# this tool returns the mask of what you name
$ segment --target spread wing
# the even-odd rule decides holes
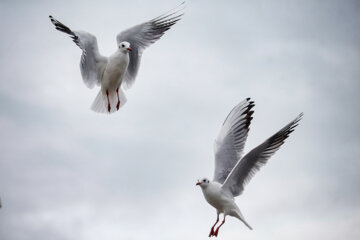
[[[216,139],[214,144],[215,160],[215,164],[214,181],[221,183],[223,183],[234,166],[242,156],[244,147],[248,134],[249,128],[252,118],[253,111],[250,110],[254,107],[254,102],[248,98],[241,102],[236,106],[234,107],[225,120],[219,133]]]
[[[129,54],[130,59],[128,68],[124,78],[125,88],[130,88],[134,82],[139,68],[142,54],[143,50],[155,42],[163,36],[166,31],[170,29],[171,26],[181,19],[182,14],[179,13],[179,11],[183,10],[178,8],[184,4],[183,2],[181,5],[167,13],[160,16],[149,21],[135,26],[122,32],[117,35],[117,45],[124,41],[129,42],[132,50]]]
[[[270,157],[278,150],[285,140],[298,124],[301,119],[303,115],[302,112],[298,117],[284,127],[279,131],[264,142],[255,148],[243,157],[234,167],[226,179],[222,186],[224,190],[230,193],[235,197],[241,194],[243,190],[245,185],[249,182],[253,175],[259,170],[261,166],[265,165]]]
[[[55,25],[56,29],[63,32],[68,34],[72,38],[76,45],[78,45],[82,51],[80,66],[82,77],[85,84],[88,88],[93,88],[95,84],[99,86],[104,71],[107,63],[107,58],[99,54],[97,40],[95,36],[89,33],[81,31],[73,31],[69,28],[51,16],[49,16],[51,22]]]

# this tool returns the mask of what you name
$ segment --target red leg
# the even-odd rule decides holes
[[[109,92],[107,89],[106,92],[108,103],[108,112],[110,113],[111,108],[109,98]]]
[[[118,101],[118,102],[116,106],[117,110],[119,110],[120,105],[119,92],[118,94],[119,88],[116,89],[116,90]]]
[[[214,228],[219,221],[219,214],[217,214],[217,219],[214,225],[213,225],[209,234],[209,238],[210,237],[214,236]]]
[[[216,230],[214,234],[214,236],[216,236],[217,238],[219,230],[221,226],[225,223],[225,216],[224,214],[224,218],[222,222],[218,228]]]

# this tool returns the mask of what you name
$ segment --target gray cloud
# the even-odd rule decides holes
[[[314,238],[335,239],[358,239],[360,218],[359,135],[360,112],[358,107],[360,86],[359,5],[357,1],[333,1],[325,2],[313,1],[229,1],[225,4],[220,1],[188,1],[184,18],[158,42],[145,51],[137,81],[132,89],[127,92],[128,102],[120,112],[110,116],[96,114],[88,110],[97,90],[89,90],[83,85],[78,67],[80,51],[69,38],[54,30],[47,16],[52,14],[71,27],[88,31],[98,36],[100,50],[107,56],[115,49],[115,36],[118,31],[151,18],[176,5],[178,1],[107,1],[102,3],[83,1],[70,2],[16,1],[1,1],[0,6],[2,41],[0,45],[0,131],[0,195],[3,206],[0,210],[0,239],[8,240],[37,239],[60,239],[207,239],[208,231],[216,216],[214,209],[205,202],[200,191],[194,185],[199,176],[213,177],[213,141],[226,115],[236,103],[249,96],[256,100],[255,113],[246,148],[248,152],[303,111],[305,115],[300,125],[280,150],[252,180],[237,201],[254,231],[248,231],[238,220],[229,218],[221,233],[223,239],[299,239]]]

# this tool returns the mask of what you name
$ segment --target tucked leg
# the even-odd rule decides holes
[[[214,236],[214,228],[219,221],[219,213],[217,213],[217,219],[214,225],[213,225],[209,234],[209,238],[210,237]]]
[[[111,108],[109,98],[109,92],[110,91],[106,90],[107,99],[108,103],[108,112],[110,113]]]
[[[219,230],[221,226],[225,223],[225,216],[224,214],[224,218],[222,222],[216,230],[214,234],[214,236],[216,236],[217,238]]]
[[[119,110],[120,105],[119,92],[118,94],[119,88],[116,89],[116,90],[118,101],[118,102],[116,106],[117,110]]]

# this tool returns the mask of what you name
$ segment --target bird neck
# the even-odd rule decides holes
[[[129,52],[125,49],[118,49],[118,51],[116,51],[122,55],[127,55],[128,53]]]

